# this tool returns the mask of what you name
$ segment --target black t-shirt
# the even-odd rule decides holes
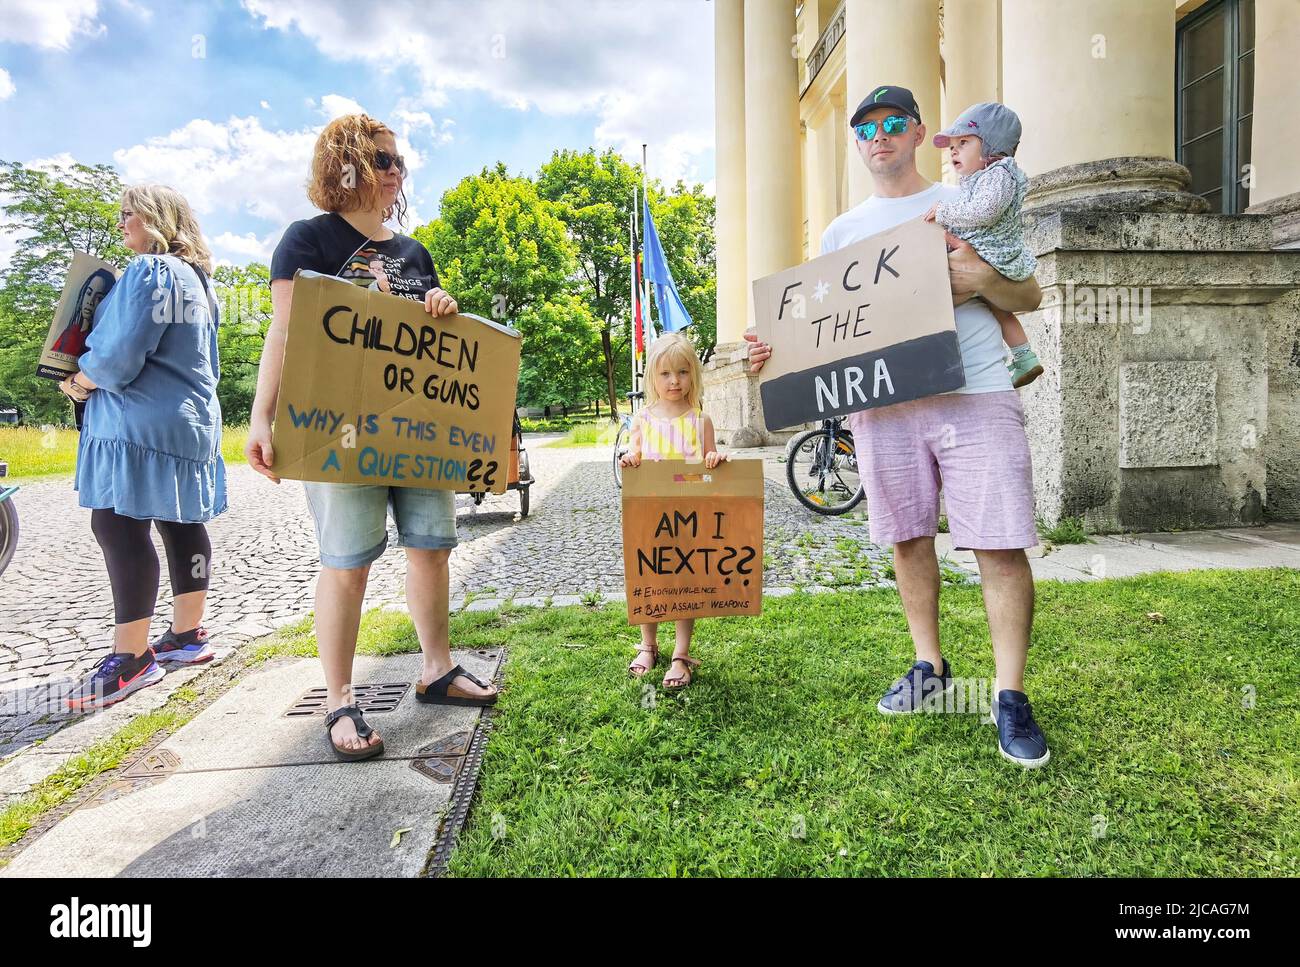
[[[408,236],[397,234],[385,241],[369,241],[337,213],[328,213],[295,222],[288,227],[273,254],[271,264],[271,280],[292,279],[299,268],[344,278],[366,288],[378,279],[382,290],[417,301],[423,301],[426,292],[441,285],[431,257],[422,244]]]

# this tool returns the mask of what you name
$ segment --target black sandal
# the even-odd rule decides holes
[[[333,741],[331,726],[344,717],[351,719],[355,725],[358,737],[363,740],[368,740],[374,731],[365,721],[358,706],[347,705],[328,713],[325,718],[327,738],[336,757],[345,761],[356,761],[378,756],[384,751],[384,744],[382,740],[368,747],[354,750],[341,747]]]
[[[494,687],[489,683],[481,680],[467,671],[461,665],[456,665],[452,670],[437,680],[426,685],[417,681],[415,693],[417,701],[427,704],[432,704],[475,707],[485,707],[495,705],[499,694],[495,691],[489,696],[460,696],[448,694],[453,681],[458,677],[464,676],[482,688]]]

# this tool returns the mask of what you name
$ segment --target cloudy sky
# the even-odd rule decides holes
[[[394,127],[408,164],[409,229],[436,216],[440,194],[466,174],[503,160],[513,172],[533,173],[557,148],[613,147],[638,162],[641,142],[649,142],[649,173],[670,182],[680,178],[713,186],[712,7],[706,0],[390,0],[380,3],[338,0],[0,0],[0,159],[36,163],[58,158],[114,165],[127,183],[157,181],[175,186],[190,199],[219,261],[266,260],[288,221],[315,214],[303,190],[315,135],[329,118],[361,109]],[[13,242],[0,238],[0,260],[7,258]]]

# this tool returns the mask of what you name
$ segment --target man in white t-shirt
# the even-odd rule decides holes
[[[1023,680],[1033,615],[1034,585],[1024,549],[1037,545],[1030,457],[1021,406],[1004,364],[1001,330],[987,304],[1012,312],[1032,311],[1042,297],[1034,278],[1013,283],[980,259],[969,244],[950,236],[949,270],[966,385],[954,392],[857,412],[849,417],[866,494],[872,541],[894,547],[896,579],[918,660],[881,698],[877,707],[883,715],[922,712],[955,687],[952,671],[940,652],[938,613],[940,578],[934,543],[941,486],[955,549],[973,549],[978,563],[996,664],[992,709],[1003,757],[1029,768],[1044,765],[1051,755],[1025,695]],[[936,203],[956,196],[958,188],[924,180],[915,166],[916,149],[928,142],[915,99],[907,89],[888,84],[871,90],[850,119],[859,152],[874,179],[874,194],[834,220],[822,236],[823,255],[923,215]],[[751,371],[758,371],[771,354],[771,348],[749,331]]]

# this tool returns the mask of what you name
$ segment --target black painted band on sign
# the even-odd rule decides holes
[[[760,390],[766,427],[771,431],[863,410],[921,398],[963,388],[965,380],[957,333],[949,330],[885,347],[877,351],[846,358],[780,377],[762,385]]]

